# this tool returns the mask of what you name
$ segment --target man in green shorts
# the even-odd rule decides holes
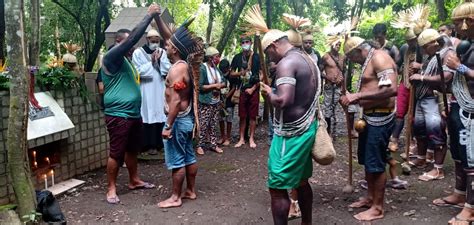
[[[268,163],[268,185],[271,196],[271,205],[274,224],[287,224],[290,202],[287,189],[298,189],[298,201],[302,216],[302,224],[312,224],[312,203],[313,195],[311,187],[308,182],[308,178],[312,176],[312,163],[311,152],[314,142],[318,123],[315,117],[317,98],[317,89],[319,85],[319,70],[310,58],[299,49],[290,44],[285,32],[277,30],[269,30],[262,39],[262,45],[266,54],[271,62],[277,62],[275,82],[276,92],[273,93],[270,87],[262,83],[262,93],[275,108],[274,121],[274,134],[270,149]]]

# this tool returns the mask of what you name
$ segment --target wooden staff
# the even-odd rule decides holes
[[[448,103],[447,99],[446,90],[445,80],[443,68],[441,57],[439,52],[436,52],[436,56],[438,67],[439,73],[441,80],[442,83],[441,86],[443,101],[444,106],[445,116],[448,116],[449,111],[448,107]],[[448,125],[447,122],[446,125]]]
[[[343,107],[344,113],[345,113],[346,123],[348,138],[348,184],[343,188],[343,192],[348,193],[352,193],[354,189],[352,185],[353,183],[353,178],[352,173],[353,169],[352,160],[352,129],[352,124],[350,124],[350,116],[348,111],[348,107]],[[345,76],[343,80],[343,84],[341,90],[344,96],[346,94],[347,90],[347,80],[349,76],[350,72],[350,70],[346,71],[342,71]],[[346,57],[346,63],[344,64],[347,64],[348,60]],[[343,69],[345,70],[345,65],[343,65]]]
[[[265,62],[263,49],[260,38],[260,34],[261,33],[257,32],[255,38],[255,42],[257,46],[258,50],[259,57],[262,70],[262,80],[266,85],[270,85],[269,83],[268,76],[268,72],[267,67]],[[250,60],[252,60],[251,58]]]

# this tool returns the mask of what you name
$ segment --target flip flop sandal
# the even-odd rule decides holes
[[[423,169],[427,167],[427,164],[422,165],[418,165],[416,164],[412,161],[408,161],[408,164],[412,167],[414,167],[418,169]]]
[[[469,220],[460,218],[458,215],[454,217],[449,221],[448,220],[448,224],[460,224],[471,225],[474,220]]]
[[[433,200],[432,204],[436,206],[443,207],[451,207],[458,208],[462,209],[464,206],[464,204],[462,203],[456,203],[445,200],[447,199],[443,197],[444,198],[440,198]],[[434,202],[438,200],[443,202],[441,203],[436,203]]]
[[[155,188],[155,185],[147,182],[145,182],[141,185],[137,186],[133,188],[130,188],[129,186],[129,190],[134,190],[147,189],[151,189]]]
[[[115,197],[107,197],[106,199],[107,203],[115,205],[115,204],[119,204],[120,202],[120,198],[119,200],[118,196],[113,196]]]
[[[423,173],[422,175],[418,177],[418,180],[424,181],[428,182],[426,181],[439,180],[444,179],[444,175],[439,176],[441,175],[436,176],[430,175],[426,173]]]

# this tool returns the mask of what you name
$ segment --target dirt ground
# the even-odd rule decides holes
[[[179,224],[272,224],[269,194],[266,187],[268,144],[267,146],[266,123],[258,126],[257,149],[252,151],[247,145],[238,149],[231,147],[224,148],[224,154],[208,152],[203,156],[198,157],[199,170],[196,183],[198,192],[198,200],[184,200],[182,207],[170,209],[159,209],[156,204],[169,196],[171,187],[170,172],[166,170],[162,160],[140,161],[139,172],[144,180],[154,183],[158,188],[150,190],[129,191],[126,187],[128,176],[125,168],[121,168],[118,180],[118,194],[121,200],[120,205],[110,205],[105,201],[106,185],[105,168],[84,175],[77,178],[87,181],[85,185],[59,197],[61,207],[70,224],[164,224],[168,225]],[[452,160],[447,156],[446,168],[447,174],[445,180],[430,182],[416,181],[417,176],[424,171],[415,169],[410,176],[403,176],[410,184],[409,190],[399,190],[387,189],[385,197],[385,218],[371,223],[392,225],[401,224],[444,224],[457,213],[459,209],[432,206],[431,201],[439,196],[443,196],[453,190],[454,178]],[[321,166],[314,163],[314,169],[311,185],[314,193],[313,210],[313,224],[361,224],[351,216],[362,210],[349,210],[347,205],[367,192],[358,186],[352,194],[342,194],[342,189],[347,183],[347,139],[340,135],[335,142],[335,146],[338,156],[335,162],[328,166]],[[363,178],[363,168],[354,163],[354,186],[356,181]],[[290,222],[290,224],[300,224],[298,219]]]

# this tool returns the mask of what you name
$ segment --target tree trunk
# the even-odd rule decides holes
[[[272,0],[267,0],[265,1],[266,11],[266,23],[268,28],[271,29],[272,25]]]
[[[5,60],[5,14],[4,16],[5,11],[5,7],[4,0],[0,0],[0,59],[2,62],[2,64]]]
[[[18,211],[20,216],[27,215],[36,209],[36,198],[33,185],[31,179],[31,173],[29,165],[29,160],[27,156],[27,145],[26,134],[27,130],[28,94],[28,77],[29,75],[26,63],[24,28],[23,20],[24,14],[24,4],[23,0],[5,0],[5,12],[7,53],[9,57],[10,68],[10,72],[12,76],[10,90],[10,105],[7,136],[7,146],[8,156],[7,161],[13,188],[18,206]]]
[[[441,21],[445,21],[447,18],[447,11],[445,7],[445,1],[443,0],[436,0],[436,5],[438,13],[439,18]]]
[[[226,25],[221,37],[218,43],[217,48],[220,52],[222,52],[232,33],[242,12],[247,0],[239,0],[235,6],[233,10],[233,13],[227,25]]]
[[[39,0],[30,0],[31,8],[30,12],[31,24],[31,32],[29,40],[29,53],[28,57],[29,61],[29,65],[34,66],[39,66],[40,62],[39,58],[40,44],[40,4]]]
[[[85,67],[85,72],[89,72],[92,71],[101,48],[105,40],[105,31],[110,24],[110,17],[108,13],[109,0],[100,0],[99,3],[99,9],[97,13],[95,28],[95,37],[94,44],[90,52],[88,55]],[[104,20],[104,26],[103,24],[102,26],[103,22]]]
[[[209,3],[209,13],[208,24],[206,32],[206,43],[210,44],[211,42],[211,37],[213,25],[214,16],[214,12],[215,8],[214,3],[215,2],[214,0],[210,0]]]

